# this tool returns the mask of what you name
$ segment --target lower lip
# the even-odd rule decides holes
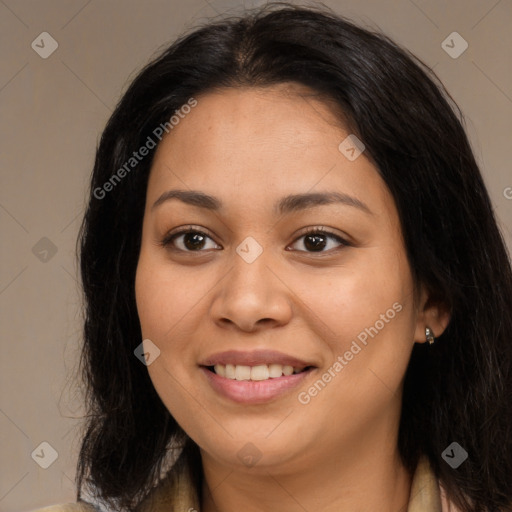
[[[222,377],[204,367],[200,367],[202,371],[215,391],[237,403],[246,404],[253,404],[266,403],[285,394],[294,388],[298,387],[314,370],[314,368],[295,374],[273,378],[261,381],[252,381],[248,380],[242,381],[235,380]]]

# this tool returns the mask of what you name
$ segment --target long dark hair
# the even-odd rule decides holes
[[[183,455],[197,462],[197,448],[181,429],[158,397],[145,367],[132,353],[142,340],[134,293],[134,280],[140,246],[146,187],[153,153],[130,168],[126,164],[135,152],[191,98],[223,87],[266,86],[290,81],[306,85],[342,110],[342,124],[365,143],[366,150],[395,199],[415,285],[425,284],[433,300],[452,311],[450,324],[434,345],[415,344],[405,378],[398,448],[405,465],[412,474],[420,456],[425,453],[451,499],[465,512],[508,510],[512,499],[512,272],[509,258],[492,206],[465,132],[463,115],[432,71],[425,64],[378,32],[360,28],[324,7],[302,7],[279,2],[234,18],[213,21],[178,39],[140,72],[120,100],[103,133],[97,151],[87,209],[79,237],[80,264],[85,300],[84,342],[81,363],[87,394],[88,417],[78,464],[78,500],[84,487],[118,508],[133,509],[161,477],[170,444],[186,447]],[[454,470],[443,459],[441,453],[455,440],[470,454],[467,460]]]

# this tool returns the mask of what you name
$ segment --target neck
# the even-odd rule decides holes
[[[237,470],[217,462],[202,454],[204,471],[203,488],[203,502],[201,508],[202,512],[237,512],[241,510],[248,512],[264,511],[275,512],[285,510],[334,512],[347,511],[369,511],[395,512],[399,510],[406,510],[409,501],[412,478],[400,461],[397,450],[383,451],[383,444],[377,445],[365,444],[363,449],[347,450],[341,456],[332,449],[333,455],[319,459],[317,463],[294,463],[284,468],[262,468],[257,465],[249,469]]]

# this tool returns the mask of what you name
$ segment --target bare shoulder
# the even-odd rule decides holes
[[[92,505],[84,503],[69,503],[67,504],[62,504],[49,506],[31,511],[29,512],[98,512]]]

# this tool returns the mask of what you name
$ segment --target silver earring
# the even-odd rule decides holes
[[[435,338],[432,330],[427,326],[425,329],[426,340],[427,340],[430,345],[434,344]]]

